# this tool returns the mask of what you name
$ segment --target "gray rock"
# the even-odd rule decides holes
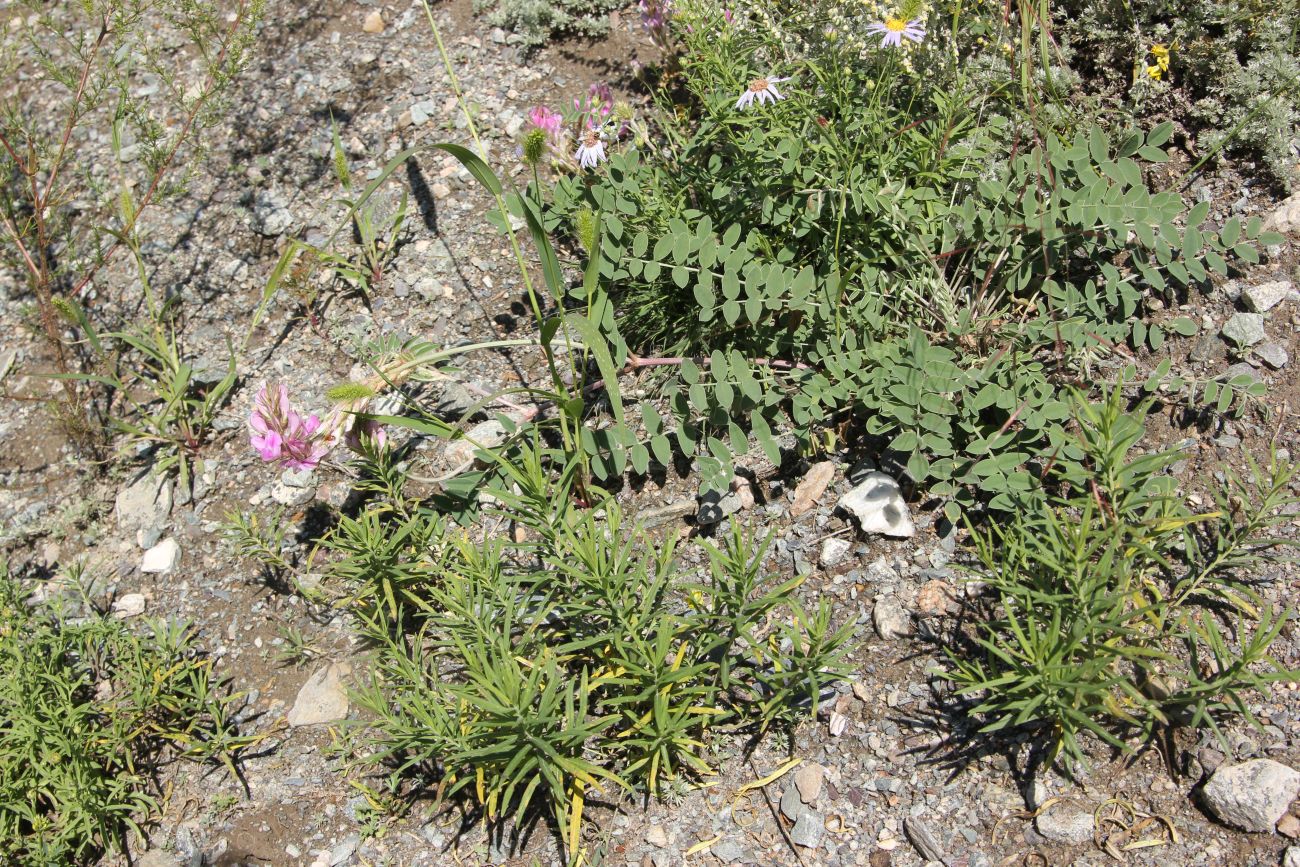
[[[315,487],[304,487],[297,484],[289,484],[283,478],[272,484],[271,497],[273,501],[280,505],[291,508],[298,507],[310,502],[314,499],[316,492]]]
[[[336,867],[343,864],[350,859],[355,852],[360,842],[360,836],[354,833],[350,835],[333,847],[330,853],[330,867]]]
[[[740,861],[746,857],[745,849],[737,842],[729,838],[725,838],[712,845],[709,850],[711,854],[725,864]]]
[[[1254,354],[1272,369],[1281,369],[1289,363],[1289,355],[1284,345],[1278,342],[1269,341],[1257,345],[1253,350]]]
[[[1049,807],[1035,819],[1036,830],[1046,839],[1069,844],[1082,844],[1092,840],[1094,831],[1094,818],[1093,814],[1071,804],[1059,802]]]
[[[694,500],[687,499],[679,502],[643,511],[637,515],[637,521],[643,529],[654,528],[683,518],[697,511],[697,505]]]
[[[1214,773],[1204,787],[1202,795],[1207,806],[1217,817],[1226,823],[1242,830],[1254,832],[1271,832],[1300,791],[1300,773],[1290,767],[1268,759],[1258,759],[1234,765],[1222,765]]]
[[[118,492],[115,503],[115,515],[120,528],[127,531],[136,530],[137,542],[143,548],[151,547],[160,535],[173,505],[173,489],[170,480],[159,478],[147,474]]]
[[[852,547],[851,543],[844,539],[837,537],[832,537],[825,540],[822,544],[819,561],[823,568],[831,568],[843,562],[849,554]]]
[[[1285,851],[1282,862],[1282,867],[1300,867],[1300,846],[1290,846]]]
[[[1239,362],[1229,367],[1224,373],[1224,377],[1229,380],[1238,376],[1247,376],[1253,381],[1262,381],[1262,378],[1256,369],[1246,362]]]
[[[820,845],[825,835],[825,829],[823,819],[814,811],[808,810],[796,821],[794,827],[790,830],[791,841],[799,846],[807,848],[815,848]]]
[[[1257,313],[1235,313],[1222,328],[1220,333],[1226,339],[1239,346],[1251,346],[1264,340],[1266,335],[1264,329],[1264,317]]]
[[[255,197],[252,210],[253,216],[253,228],[260,234],[270,237],[278,236],[292,230],[296,223],[296,218],[289,209],[287,199],[281,194],[270,191],[259,191]]]
[[[743,505],[741,496],[735,490],[724,494],[717,491],[707,491],[700,499],[699,507],[697,513],[697,522],[701,525],[710,525],[718,523],[727,517],[740,511]]]
[[[136,867],[178,867],[183,862],[175,856],[159,849],[153,849],[138,857],[135,861]]]
[[[1242,298],[1247,309],[1255,313],[1265,313],[1287,298],[1293,291],[1293,286],[1286,280],[1276,280],[1246,288],[1242,293]]]
[[[351,666],[346,663],[330,663],[315,672],[301,688],[286,718],[290,726],[295,727],[328,723],[345,717],[350,709],[344,678],[351,673]]]
[[[802,799],[796,786],[790,785],[784,791],[780,800],[780,810],[789,820],[797,822],[809,809]]]
[[[897,480],[883,473],[876,471],[867,473],[864,479],[838,501],[838,506],[856,517],[863,531],[901,538],[911,538],[915,533],[915,528]]]
[[[928,861],[947,863],[947,858],[941,846],[927,823],[920,817],[909,816],[904,819],[904,832],[908,839],[922,856]]]
[[[890,596],[884,596],[876,601],[873,611],[873,622],[876,630],[881,638],[888,640],[904,637],[911,634],[912,630],[910,614],[897,600]]]
[[[1200,336],[1189,354],[1189,360],[1199,363],[1210,362],[1223,359],[1226,355],[1222,342],[1216,335],[1208,334]]]
[[[181,549],[174,539],[168,538],[150,548],[143,556],[140,567],[141,571],[146,573],[165,574],[175,569],[179,564],[181,557]]]

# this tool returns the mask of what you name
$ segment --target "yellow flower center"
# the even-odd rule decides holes
[[[584,138],[584,145],[589,148],[595,147],[599,140],[599,135],[597,131],[588,129],[585,133]]]
[[[894,32],[903,32],[907,26],[908,22],[902,18],[894,17],[888,17],[884,23],[887,30]]]
[[[758,93],[768,89],[769,85],[768,79],[764,78],[758,78],[751,81],[749,85],[749,92]]]

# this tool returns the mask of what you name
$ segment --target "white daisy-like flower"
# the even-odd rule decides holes
[[[909,21],[896,17],[889,17],[880,23],[874,23],[867,26],[866,30],[870,35],[882,35],[881,46],[901,47],[903,37],[918,44],[924,40],[926,33],[922,19],[914,19]]]
[[[599,129],[589,127],[584,133],[574,157],[582,168],[593,168],[607,159],[603,138],[603,134]]]
[[[767,77],[753,79],[734,105],[737,110],[744,110],[756,101],[760,104],[771,102],[772,103],[785,98],[774,85],[789,80],[789,77]]]

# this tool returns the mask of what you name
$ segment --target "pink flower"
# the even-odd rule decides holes
[[[248,423],[250,430],[250,442],[265,462],[277,461],[291,469],[313,469],[338,441],[339,420],[333,413],[325,423],[315,414],[304,417],[290,406],[287,386],[282,383],[274,386],[266,382],[258,392]]]
[[[529,112],[528,119],[533,126],[553,135],[559,132],[563,124],[562,115],[551,110],[546,106],[540,105],[535,107]]]
[[[881,46],[901,47],[903,37],[915,43],[919,43],[924,40],[926,33],[923,21],[919,18],[908,21],[895,17],[888,17],[884,22],[867,25],[866,32],[872,35],[882,35]]]
[[[596,127],[603,123],[612,112],[613,108],[612,92],[607,83],[593,83],[589,87],[586,97],[581,99],[574,98],[574,109],[578,114],[579,126]]]
[[[354,451],[361,453],[363,441],[369,441],[374,448],[382,450],[386,444],[387,439],[384,427],[378,422],[372,419],[358,419],[349,429],[344,438],[345,445]]]

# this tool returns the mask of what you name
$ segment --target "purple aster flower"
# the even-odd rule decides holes
[[[880,23],[874,23],[867,26],[866,30],[868,34],[882,36],[881,46],[901,47],[903,37],[915,43],[919,43],[924,40],[926,33],[922,19],[914,19],[909,21],[896,17],[890,16]]]
[[[775,87],[777,83],[787,81],[790,77],[765,77],[752,80],[745,91],[736,102],[735,109],[744,110],[757,101],[760,105],[769,102],[774,103],[785,98]]]
[[[607,159],[603,140],[603,135],[599,129],[589,126],[583,135],[574,157],[582,168],[593,168]]]

